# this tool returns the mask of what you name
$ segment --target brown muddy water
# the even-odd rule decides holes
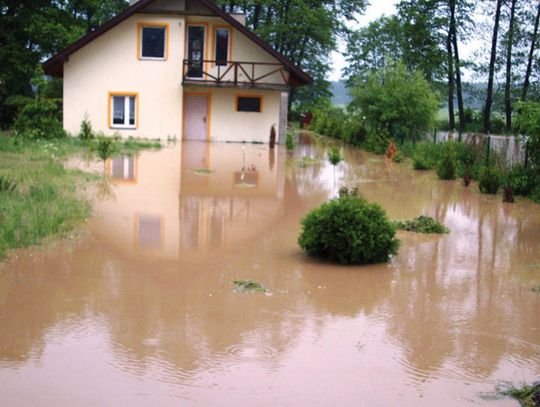
[[[266,146],[190,143],[168,147],[158,152],[143,152],[137,158],[118,157],[106,166],[113,182],[98,189],[94,217],[81,237],[40,248],[15,252],[0,268],[0,406],[148,406],[209,405],[232,406],[409,406],[518,405],[508,398],[491,401],[481,397],[502,381],[529,382],[540,378],[540,295],[530,288],[540,284],[540,206],[523,199],[513,205],[477,192],[476,184],[466,190],[459,182],[438,181],[432,172],[413,172],[407,164],[389,165],[382,158],[345,148],[345,161],[335,170],[325,161],[303,168],[296,160],[307,155],[324,160],[326,145],[305,139],[291,157],[281,148],[272,153]],[[358,186],[364,197],[380,203],[394,220],[424,215],[435,216],[453,231],[445,237],[399,233],[402,244],[399,254],[388,264],[365,267],[343,267],[320,263],[304,256],[296,244],[303,214],[335,195],[335,186]],[[272,291],[270,295],[235,293],[232,280],[255,279]]]

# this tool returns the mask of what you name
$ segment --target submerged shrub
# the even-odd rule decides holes
[[[500,188],[501,184],[501,176],[499,171],[494,167],[485,167],[480,170],[479,188],[482,193],[489,194],[497,194]]]
[[[300,246],[311,256],[347,264],[369,264],[387,262],[390,256],[397,253],[400,241],[395,237],[396,228],[388,219],[384,210],[377,203],[370,203],[363,198],[354,195],[344,194],[342,190],[339,198],[331,200],[308,214],[302,221],[302,231],[298,241]]]
[[[437,144],[430,142],[425,141],[417,143],[412,156],[413,164],[414,169],[419,170],[430,170],[434,168],[439,160],[443,157],[443,153],[445,148],[445,145],[441,143]]]
[[[295,145],[293,135],[291,132],[287,132],[286,137],[285,144],[287,151],[292,151],[295,147]]]
[[[339,147],[335,146],[332,146],[328,153],[328,159],[333,166],[335,166],[341,162],[342,158],[341,153]]]
[[[30,139],[53,139],[65,137],[66,135],[59,118],[58,108],[54,102],[49,100],[38,100],[25,106],[20,113],[15,122],[13,129],[16,135]]]
[[[402,221],[396,221],[395,224],[397,229],[419,233],[434,234],[445,234],[451,232],[448,228],[441,223],[434,219],[430,217],[425,216],[421,216],[412,220]]]
[[[536,184],[540,183],[538,178],[531,168],[528,168],[522,165],[516,165],[510,170],[506,176],[507,178],[507,183],[511,186],[513,190],[515,195],[528,196],[534,189]]]
[[[456,178],[457,168],[457,164],[456,155],[453,143],[448,142],[445,146],[443,156],[437,163],[437,174],[440,179],[447,180],[452,180]]]
[[[243,293],[267,293],[268,289],[261,284],[255,281],[251,280],[236,280],[232,283],[235,285],[235,291]]]

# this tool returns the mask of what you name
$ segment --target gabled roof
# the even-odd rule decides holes
[[[72,54],[132,16],[156,0],[140,0],[106,23],[100,26],[93,31],[85,35],[75,42],[52,57],[43,64],[44,70],[47,75],[59,77],[63,77],[63,66]],[[314,81],[309,75],[295,65],[287,58],[275,50],[266,42],[238,21],[232,16],[224,11],[211,0],[197,0],[217,15],[223,19],[283,64],[291,73],[291,86],[298,86],[310,84]]]

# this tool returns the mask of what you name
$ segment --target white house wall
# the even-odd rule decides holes
[[[176,15],[136,14],[96,39],[70,56],[64,65],[64,128],[73,135],[79,132],[81,122],[86,115],[92,123],[94,130],[110,135],[118,132],[122,137],[151,138],[183,137],[183,106],[184,92],[202,92],[211,94],[211,107],[210,138],[214,141],[250,141],[268,142],[271,126],[279,132],[280,110],[280,95],[279,91],[230,89],[204,87],[182,86],[182,62],[185,57],[185,41],[186,24],[185,17]],[[139,60],[137,53],[138,47],[137,24],[142,22],[149,23],[165,23],[169,25],[168,48],[168,59],[164,61]],[[137,129],[110,129],[109,94],[111,93],[137,93]],[[276,62],[274,58],[234,29],[232,59],[237,61]],[[236,112],[236,97],[240,95],[251,94],[263,96],[263,111],[259,113]],[[208,48],[212,47],[213,25],[224,25],[224,21],[220,18],[202,17],[189,17],[189,21],[206,22],[209,28]],[[208,49],[208,57],[213,58],[213,49]]]

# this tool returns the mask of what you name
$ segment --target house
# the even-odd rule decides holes
[[[162,138],[173,137],[186,140],[241,142],[268,142],[270,131],[273,125],[278,133],[278,140],[283,141],[286,128],[289,91],[293,88],[311,83],[311,78],[246,27],[244,15],[227,14],[211,0],[132,0],[130,7],[110,21],[89,33],[44,63],[45,74],[63,78],[64,94],[64,129],[73,134],[77,134],[82,120],[87,116],[95,130],[108,134],[119,133],[122,137],[149,138]]]

